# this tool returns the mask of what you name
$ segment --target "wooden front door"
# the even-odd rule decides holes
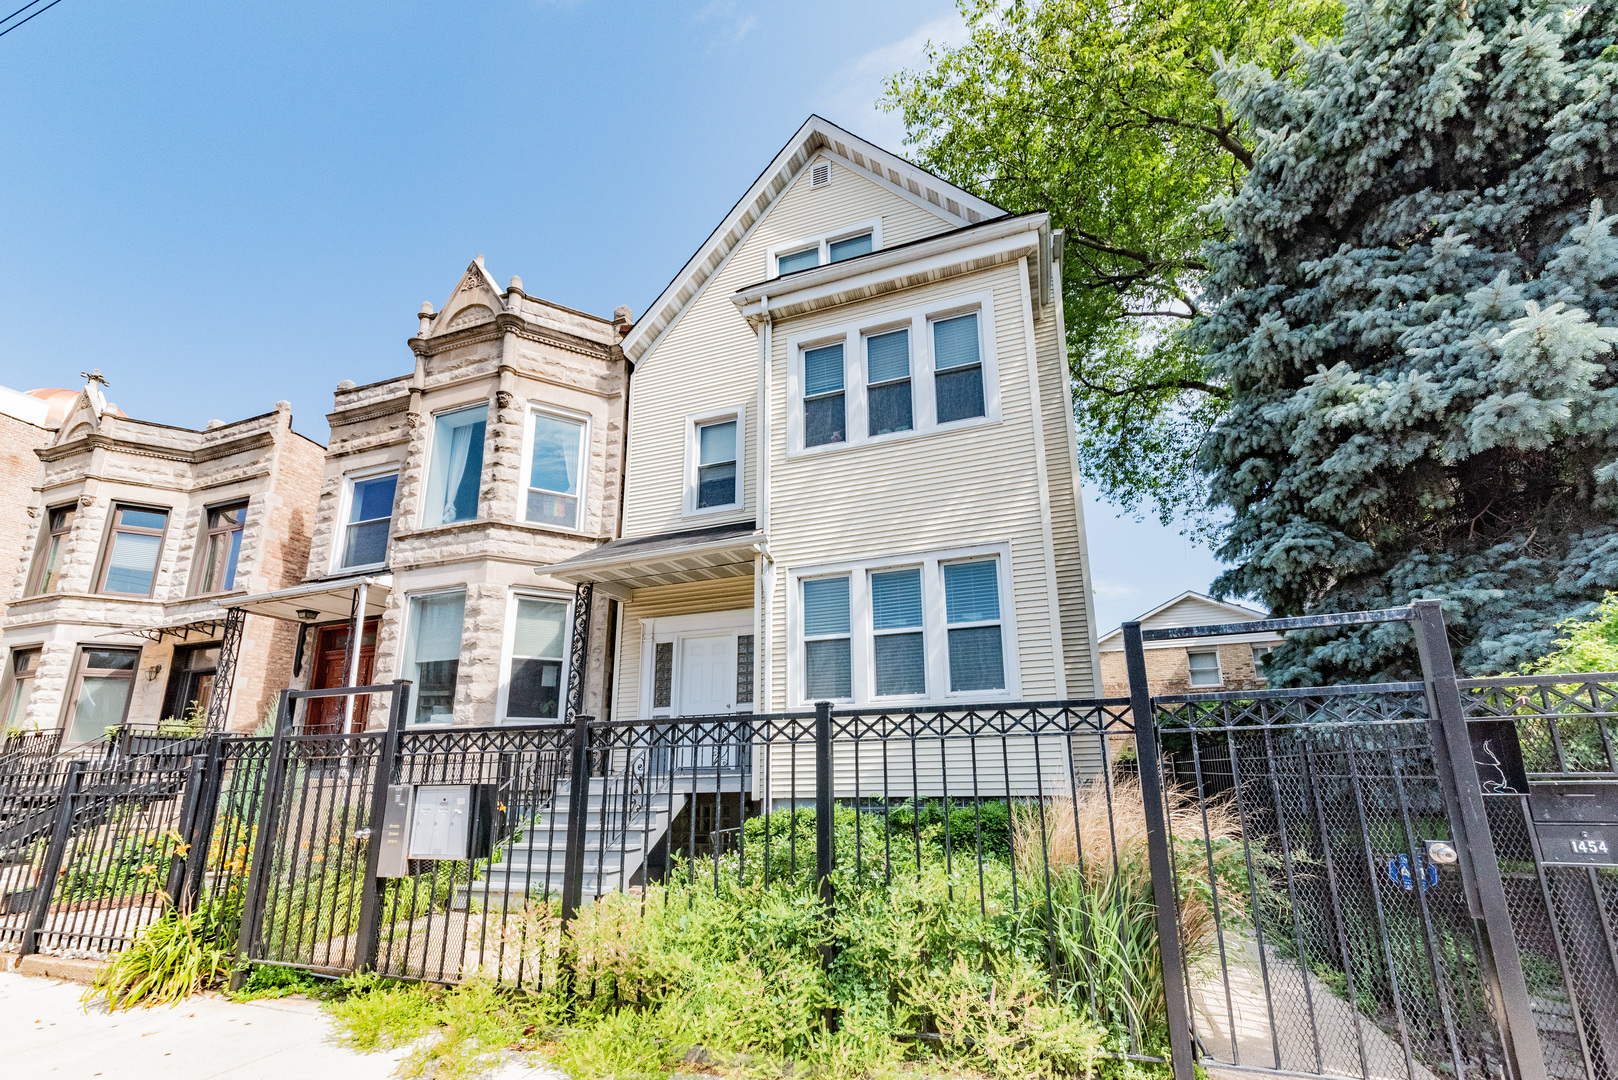
[[[347,685],[345,666],[350,624],[335,624],[317,628],[310,689],[327,689]],[[302,730],[304,734],[331,734],[340,731],[344,715],[344,698],[313,698],[307,701]],[[364,622],[359,659],[358,685],[369,685],[372,680],[378,619],[373,618]],[[368,704],[368,697],[356,698],[353,712],[355,729],[363,726]]]

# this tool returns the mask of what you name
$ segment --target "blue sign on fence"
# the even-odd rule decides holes
[[[1387,871],[1390,881],[1398,885],[1405,891],[1412,891],[1415,883],[1409,855],[1401,853],[1388,858]],[[1438,871],[1437,866],[1421,858],[1422,892],[1438,884]]]

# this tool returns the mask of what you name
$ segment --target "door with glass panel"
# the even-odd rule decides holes
[[[63,746],[76,746],[103,740],[109,729],[122,725],[126,715],[140,654],[138,649],[84,648],[77,659]]]

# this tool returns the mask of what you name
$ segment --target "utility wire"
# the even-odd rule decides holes
[[[0,24],[4,24],[23,12],[43,1],[41,0],[30,0],[30,2],[0,20]]]
[[[34,18],[60,3],[63,0],[50,0],[52,1],[33,13],[26,18],[3,30],[0,30],[0,36],[7,34],[20,27],[30,21]],[[11,18],[39,2],[39,0],[34,0],[32,2],[6,18]],[[1,23],[6,20],[0,20]]]

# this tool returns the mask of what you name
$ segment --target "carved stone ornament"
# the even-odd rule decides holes
[[[78,500],[79,505],[83,508],[88,508],[94,505],[95,501],[94,497],[90,495],[81,495]]]
[[[496,392],[496,400],[497,408],[502,409],[512,408],[515,403],[515,397],[511,392],[501,390]]]
[[[462,285],[460,292],[467,292],[475,290],[481,283],[479,275],[475,271],[468,274]]]
[[[407,415],[407,423],[410,428],[420,428],[426,423],[426,419],[422,414],[415,412],[409,412]]]
[[[38,518],[41,512],[40,507],[30,506],[25,509],[29,518]]]

